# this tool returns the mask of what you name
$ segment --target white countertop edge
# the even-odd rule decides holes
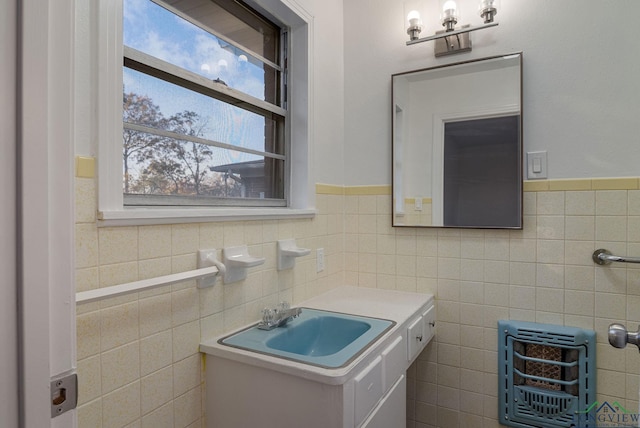
[[[352,371],[355,367],[366,364],[375,357],[372,352],[390,338],[395,336],[399,330],[408,320],[422,309],[432,304],[434,298],[432,294],[428,294],[350,286],[341,286],[303,302],[296,306],[346,313],[356,315],[387,319],[397,322],[394,326],[382,336],[371,346],[345,367],[330,369],[222,345],[216,342],[221,338],[255,324],[253,323],[211,339],[203,340],[200,346],[200,351],[206,354],[224,358],[232,359],[236,361],[332,385],[339,385],[345,383],[352,375]]]

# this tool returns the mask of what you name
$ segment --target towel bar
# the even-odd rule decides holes
[[[613,255],[611,252],[605,249],[597,249],[592,255],[593,262],[599,265],[607,265],[613,262],[636,263],[640,263],[640,258],[636,257],[625,257]]]
[[[143,280],[79,292],[76,293],[76,304],[81,304],[93,302],[108,298],[117,297],[123,295],[181,282],[188,280],[201,278],[206,276],[217,275],[220,270],[215,266],[203,268]]]

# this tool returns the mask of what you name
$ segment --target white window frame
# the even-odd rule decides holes
[[[313,207],[315,199],[312,158],[313,136],[312,92],[313,84],[313,20],[309,13],[292,0],[250,0],[246,2],[267,16],[272,16],[289,28],[288,49],[290,59],[288,65],[289,83],[287,90],[288,108],[285,137],[290,148],[289,171],[288,207],[125,207],[123,203],[122,180],[122,94],[123,47],[122,28],[123,0],[99,0],[98,79],[98,209],[99,225],[107,226],[237,220],[292,218],[312,217],[316,213]]]

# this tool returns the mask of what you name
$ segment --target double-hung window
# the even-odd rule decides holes
[[[286,68],[287,31],[244,3],[233,0],[123,0],[123,101],[122,182],[124,206],[249,206],[274,207],[287,205],[290,154],[286,136],[287,115]]]
[[[97,41],[98,211],[102,226],[212,220],[305,217],[314,215],[313,200],[314,185],[311,165],[312,129],[311,109],[313,22],[311,15],[294,0],[90,0],[98,4]]]

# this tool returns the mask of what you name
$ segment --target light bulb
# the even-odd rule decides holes
[[[458,15],[457,10],[457,6],[454,0],[449,0],[444,3],[443,8],[443,18],[453,18],[454,16],[456,19]]]
[[[481,0],[479,6],[479,12],[481,17],[484,18],[484,23],[486,24],[492,22],[494,17],[497,13],[498,3],[496,0]]]
[[[408,13],[407,18],[409,25],[409,27],[421,26],[422,24],[419,11],[413,10]]]
[[[423,28],[422,21],[420,17],[420,13],[416,10],[411,10],[407,15],[408,26],[407,29],[407,33],[412,41],[418,39],[419,35]]]
[[[458,12],[456,3],[452,0],[448,0],[443,3],[441,19],[443,27],[446,27],[446,31],[453,31],[456,23],[458,22]]]

